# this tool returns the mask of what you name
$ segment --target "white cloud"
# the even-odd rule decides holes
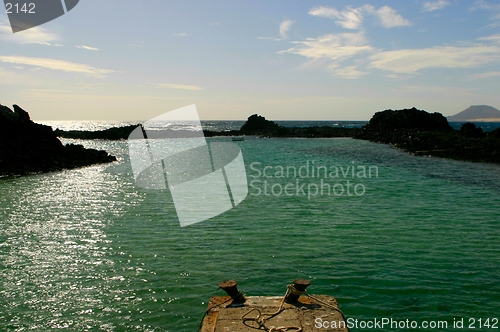
[[[487,37],[482,37],[478,38],[478,40],[490,42],[494,44],[500,44],[500,34],[494,34],[496,35],[485,36]]]
[[[31,66],[35,67],[35,69],[42,68],[61,71],[79,73],[87,75],[96,77],[100,77],[104,76],[109,73],[114,72],[113,70],[108,70],[96,68],[88,65],[53,59],[39,58],[19,56],[0,56],[0,62],[17,64]]]
[[[308,13],[312,16],[324,17],[334,19],[335,23],[347,29],[357,29],[361,28],[363,20],[362,7],[357,8],[353,8],[350,6],[346,7],[346,9],[342,11],[339,11],[335,8],[330,7],[326,6],[320,6],[311,9]]]
[[[370,56],[371,63],[370,67],[391,72],[398,73],[414,74],[423,69],[436,68],[474,68],[496,63],[500,63],[500,47],[484,45],[479,45],[470,47],[454,47],[450,46],[446,47],[441,46],[422,49],[405,49],[393,51],[386,51]]]
[[[159,84],[158,86],[160,87],[172,89],[189,90],[196,91],[201,90],[204,88],[197,86],[191,85],[173,84],[169,84],[165,83],[163,84]]]
[[[340,77],[350,79],[355,79],[367,74],[367,72],[365,72],[358,70],[356,66],[346,66],[348,67],[333,70],[334,75]]]
[[[188,34],[184,32],[180,33],[173,33],[172,36],[183,37],[187,36]]]
[[[335,8],[330,7],[326,6],[319,6],[313,8],[309,11],[309,15],[314,16],[324,17],[333,19],[337,19],[341,17],[341,15],[339,11]]]
[[[384,6],[378,9],[371,5],[367,4],[357,8],[347,6],[345,10],[340,11],[335,8],[324,6],[314,7],[308,12],[312,16],[324,17],[334,19],[335,23],[347,29],[361,29],[365,14],[373,15],[378,18],[382,26],[389,28],[411,25],[411,22],[407,20],[394,9],[388,6]]]
[[[52,43],[59,40],[59,36],[55,33],[45,29],[41,27],[36,27],[16,33],[14,34],[9,26],[0,21],[0,40],[22,44],[32,44],[53,45]]]
[[[140,43],[142,44],[133,44],[135,43],[124,44],[127,46],[136,47],[140,48],[144,47],[144,42]]]
[[[316,38],[308,38],[302,41],[295,41],[291,42],[293,46],[277,53],[282,54],[290,53],[302,56],[310,60],[302,67],[321,66],[336,76],[344,78],[357,78],[378,69],[385,72],[384,76],[396,79],[409,78],[427,69],[444,68],[462,68],[466,69],[500,65],[500,34],[496,34],[482,37],[467,43],[459,43],[454,46],[436,46],[419,49],[405,49],[386,51],[371,46],[367,41],[363,29],[356,33],[327,34]],[[383,26],[389,28],[399,26],[412,25],[409,21],[405,19],[390,7],[386,6],[377,9],[370,5],[362,5],[363,12],[378,17]],[[309,15],[332,18],[336,21],[347,17],[334,8],[322,6],[311,9]],[[493,74],[477,74],[470,79],[498,77],[497,72]]]
[[[379,20],[382,26],[389,28],[404,26],[410,26],[412,23],[399,14],[392,8],[388,6],[384,6],[376,10],[373,6],[369,5],[364,5],[363,7],[365,11],[376,16]]]
[[[98,48],[82,45],[80,46],[75,46],[78,48],[88,50],[94,51],[98,51],[99,50]]]
[[[390,74],[386,74],[382,76],[395,80],[403,80],[408,79],[414,76],[410,75],[407,75],[397,74],[392,73]]]
[[[389,51],[380,50],[369,45],[364,36],[364,31],[356,33],[328,34],[317,38],[309,38],[303,41],[293,41],[294,47],[278,52],[280,54],[290,53],[302,56],[310,60],[305,66],[318,65],[322,66],[335,75],[344,78],[358,78],[375,69],[385,71],[387,77],[398,79],[410,77],[426,69],[441,68],[477,68],[500,65],[500,34],[491,35],[479,38],[476,42],[467,43],[466,46],[437,46],[420,49],[405,49]],[[496,74],[478,74],[469,79],[497,77]]]
[[[347,60],[363,53],[373,52],[375,50],[368,45],[363,32],[356,33],[346,33],[325,35],[317,38],[309,38],[304,41],[298,41],[292,42],[295,46],[277,53],[282,54],[287,53],[300,55],[309,59],[314,63],[319,61],[328,62],[327,69],[336,76],[347,78],[358,78],[366,73],[357,69],[357,66],[349,66],[341,68],[342,63]]]
[[[282,39],[286,39],[287,37],[287,33],[295,21],[289,20],[284,20],[280,25],[279,29],[280,35]]]
[[[429,2],[425,2],[423,5],[423,10],[424,12],[428,12],[442,9],[450,4],[449,1],[445,0],[437,0],[439,1]]]
[[[287,39],[287,34],[291,27],[294,22],[295,24],[295,21],[289,20],[283,20],[280,24],[279,28],[280,38],[270,37],[258,37],[258,39],[268,40],[281,41],[285,39]]]
[[[297,54],[312,59],[326,59],[336,61],[349,58],[362,52],[366,52],[374,49],[368,45],[362,31],[358,33],[346,33],[325,35],[317,38],[309,38],[304,41],[299,41],[291,42],[297,46],[295,46],[286,50],[279,51],[279,53],[286,53]]]

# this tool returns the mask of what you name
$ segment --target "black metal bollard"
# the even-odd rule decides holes
[[[306,288],[312,283],[310,280],[302,279],[295,279],[293,285],[290,289],[285,298],[285,302],[288,303],[293,303],[297,302],[300,297],[301,294],[305,293]]]
[[[237,282],[234,280],[227,280],[220,283],[219,286],[222,289],[233,299],[233,303],[244,303],[246,300],[242,292],[239,291],[237,287]]]

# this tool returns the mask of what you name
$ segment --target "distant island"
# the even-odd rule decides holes
[[[81,145],[68,144],[64,146],[54,133],[51,127],[34,123],[30,118],[29,114],[17,105],[13,105],[13,110],[0,104],[0,176],[12,176],[29,174],[81,167],[99,163],[107,163],[117,160],[114,156],[109,155],[106,151],[91,149],[86,149]]]
[[[476,106],[471,106],[465,110],[457,114],[447,117],[448,121],[453,122],[500,122],[500,110],[497,109],[491,106],[483,105],[474,105]]]

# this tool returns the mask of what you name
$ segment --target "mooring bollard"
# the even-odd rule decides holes
[[[244,303],[246,300],[242,292],[239,291],[237,287],[237,282],[234,280],[227,280],[220,283],[219,286],[222,289],[233,299],[233,303]]]
[[[289,291],[286,296],[285,298],[285,302],[288,303],[293,303],[297,302],[300,297],[300,295],[304,294],[307,287],[312,283],[310,280],[302,279],[295,279],[293,285],[289,285]]]

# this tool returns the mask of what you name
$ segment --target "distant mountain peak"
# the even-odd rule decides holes
[[[497,109],[491,106],[485,105],[473,105],[459,113],[448,117],[448,121],[455,122],[469,121],[474,122],[500,122],[500,110]]]

